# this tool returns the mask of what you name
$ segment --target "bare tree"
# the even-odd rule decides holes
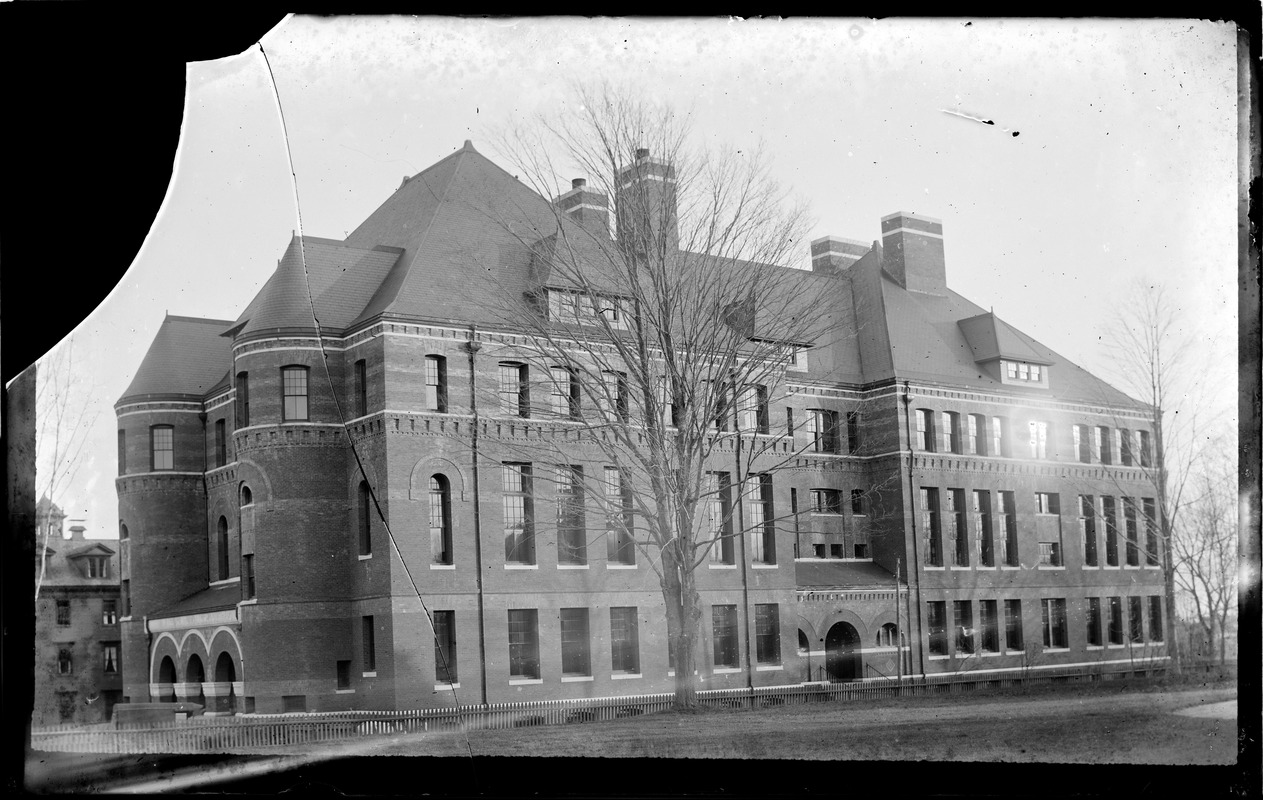
[[[36,484],[39,497],[48,499],[50,511],[57,504],[62,493],[74,479],[82,463],[85,447],[89,442],[91,429],[100,412],[100,407],[94,408],[93,393],[84,383],[76,367],[73,335],[52,351],[38,364],[36,390]],[[40,567],[35,586],[35,597],[38,598],[45,572],[45,555],[54,527],[49,516],[45,519],[44,530],[35,532],[43,540],[39,547]]]
[[[837,414],[801,421],[797,447],[788,420],[769,420],[771,403],[787,394],[786,374],[807,349],[826,346],[826,337],[854,328],[850,298],[833,297],[817,276],[787,267],[806,239],[804,210],[788,203],[760,153],[690,149],[687,118],[604,87],[579,90],[582,112],[507,133],[500,146],[524,170],[522,180],[545,197],[557,196],[559,161],[586,174],[613,204],[612,217],[579,222],[555,207],[557,232],[540,242],[521,239],[532,251],[532,291],[525,297],[502,296],[502,324],[516,334],[516,344],[497,350],[498,359],[522,365],[545,380],[519,390],[509,374],[496,402],[509,417],[524,403],[524,416],[553,418],[563,432],[532,444],[562,461],[582,447],[610,466],[597,475],[562,464],[549,476],[536,471],[531,480],[553,481],[560,498],[556,532],[560,543],[579,524],[564,498],[580,495],[604,514],[608,559],[621,559],[633,550],[654,570],[665,602],[670,651],[676,674],[676,707],[695,706],[698,631],[702,610],[694,572],[712,560],[775,560],[775,530],[793,515],[770,513],[770,476],[822,441],[831,448],[845,431]],[[548,399],[541,403],[525,398],[531,387]]]
[[[1175,531],[1173,541],[1175,579],[1177,587],[1191,605],[1196,621],[1208,645],[1218,644],[1220,664],[1226,660],[1226,628],[1229,615],[1236,602],[1237,580],[1237,472],[1228,448],[1224,448],[1224,454],[1210,461],[1199,475],[1200,495],[1186,507],[1181,525]]]

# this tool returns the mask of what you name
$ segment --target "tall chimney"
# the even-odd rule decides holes
[[[572,182],[572,189],[556,198],[555,202],[568,218],[592,233],[608,237],[609,233],[609,221],[608,200],[605,194],[587,189],[585,178],[574,178]]]
[[[840,274],[869,252],[870,246],[861,241],[834,236],[826,236],[811,242],[812,269],[816,272],[831,274]]]
[[[882,217],[883,269],[907,290],[939,295],[946,295],[944,246],[941,220],[913,213],[898,212]]]
[[[635,250],[651,251],[660,249],[662,239],[666,238],[665,249],[671,251],[678,249],[679,243],[676,192],[676,178],[674,167],[665,161],[653,158],[648,148],[636,148],[636,161],[618,173],[616,193],[617,236]]]

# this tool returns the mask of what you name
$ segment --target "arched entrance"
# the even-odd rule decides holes
[[[825,641],[826,658],[825,665],[829,681],[852,681],[861,679],[861,647],[860,638],[855,628],[847,622],[838,622],[830,628]]]
[[[202,662],[200,658],[197,654],[193,654],[190,658],[186,670],[186,674],[185,683],[190,687],[197,686],[197,693],[195,697],[190,696],[190,700],[201,705],[205,706],[205,700],[202,685],[205,681],[205,674]]]
[[[234,661],[228,652],[221,652],[216,662],[215,669],[216,692],[227,692],[226,696],[216,697],[217,705],[216,711],[231,713],[235,710],[235,696],[232,685],[236,678]]]
[[[164,656],[160,663],[157,676],[157,682],[159,686],[159,702],[174,702],[175,698],[173,686],[177,679],[175,665],[170,656]]]

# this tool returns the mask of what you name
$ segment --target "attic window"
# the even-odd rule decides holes
[[[1002,379],[1004,383],[1040,386],[1047,387],[1048,377],[1047,368],[1043,365],[1020,361],[1001,360]]]
[[[87,577],[92,578],[108,578],[108,557],[104,556],[91,556],[84,559],[86,563]]]

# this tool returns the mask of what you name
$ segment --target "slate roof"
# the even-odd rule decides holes
[[[231,361],[230,342],[219,335],[231,326],[232,321],[175,316],[167,314],[129,386],[118,402],[150,395],[183,395],[201,398],[220,380]]]
[[[1026,337],[990,312],[960,320],[957,324],[973,352],[975,362],[985,362],[1001,358],[1043,364],[1047,363],[1031,346]]]
[[[149,619],[174,617],[235,607],[241,599],[241,586],[235,582],[206,588],[184,598],[153,614],[149,615]]]
[[[859,561],[825,560],[812,561],[804,560],[795,560],[796,585],[800,588],[810,589],[866,587],[891,588],[895,582],[894,575],[873,562]]]
[[[55,536],[50,541],[47,550],[42,587],[92,587],[117,591],[119,586],[119,558],[116,552],[102,541],[79,539],[68,539]],[[111,565],[105,577],[95,578],[87,577],[86,566],[78,559],[93,555],[107,556]],[[35,549],[34,570],[37,575],[40,568],[38,543]]]

